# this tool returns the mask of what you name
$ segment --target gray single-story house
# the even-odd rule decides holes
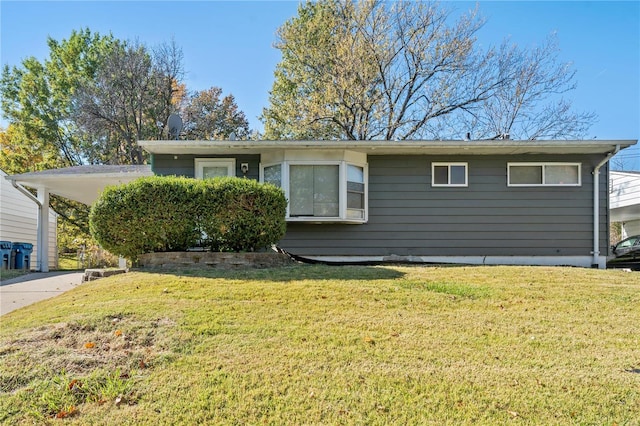
[[[619,151],[636,143],[630,140],[542,141],[489,140],[483,141],[200,141],[165,140],[138,142],[151,156],[151,171],[157,175],[174,175],[201,178],[225,175],[245,177],[275,184],[283,189],[288,200],[287,233],[278,246],[294,255],[316,260],[347,262],[395,261],[482,264],[568,265],[604,268],[609,248],[609,183],[608,160]]]

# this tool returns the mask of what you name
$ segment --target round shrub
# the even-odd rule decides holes
[[[138,179],[126,184],[106,188],[91,208],[90,217],[90,229],[92,234],[102,247],[115,254],[132,259],[143,253],[159,251],[180,251],[196,244],[201,235],[198,227],[196,214],[199,191],[198,182],[192,179],[173,177],[149,177]]]
[[[279,188],[270,184],[262,184],[254,180],[232,177],[225,177],[203,181],[202,199],[199,204],[202,230],[207,237],[207,243],[213,251],[254,251],[274,244],[284,236],[286,229],[285,215],[287,203],[283,191]]]
[[[139,254],[163,251],[182,251],[201,242],[214,251],[253,251],[272,245],[282,238],[286,230],[285,216],[286,202],[283,191],[275,186],[243,178],[219,178],[202,181],[188,178],[168,177],[151,177],[139,179],[130,183],[107,188],[92,207],[90,215],[90,228],[93,236],[107,251],[135,260]]]

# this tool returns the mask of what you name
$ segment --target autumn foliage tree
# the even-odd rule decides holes
[[[136,42],[121,42],[106,56],[94,79],[83,82],[78,89],[74,99],[73,119],[82,131],[93,136],[93,144],[87,151],[89,158],[98,163],[123,164],[143,164],[145,160],[143,153],[136,141],[143,139],[161,139],[168,115],[175,109],[172,103],[183,72],[182,67],[181,50],[174,46],[167,46],[151,51],[145,46]]]
[[[276,69],[268,107],[262,111],[266,139],[371,139],[394,140],[439,138],[451,139],[471,131],[486,138],[510,132],[514,137],[571,137],[584,131],[592,119],[592,115],[570,113],[570,104],[565,99],[549,108],[543,101],[573,88],[574,73],[568,66],[557,64],[554,47],[527,51],[508,45],[482,50],[475,41],[484,23],[476,8],[454,20],[452,13],[440,4],[420,1],[385,2],[374,0],[349,1],[321,0],[301,3],[297,15],[279,28],[275,46],[282,52],[282,59]]]
[[[184,71],[182,50],[172,41],[153,47],[134,41],[121,41],[110,35],[101,35],[86,29],[71,32],[70,38],[61,40],[48,39],[49,55],[43,61],[30,56],[17,65],[4,65],[0,82],[2,114],[9,124],[0,134],[2,145],[0,165],[10,174],[86,164],[144,164],[147,160],[136,142],[141,139],[167,139],[167,119],[170,114],[190,107],[191,102],[200,102],[201,96],[190,97],[188,89],[183,81]],[[228,136],[230,125],[238,132],[247,128],[246,120],[230,94],[221,99],[212,96],[207,106],[211,109],[206,116],[191,115],[200,121],[195,128],[208,134]],[[88,207],[52,195],[50,204],[64,219],[88,233]]]
[[[233,132],[238,139],[245,139],[249,134],[249,124],[244,113],[238,107],[232,94],[222,97],[222,89],[218,87],[211,87],[210,89],[197,92],[190,96],[182,111],[182,115],[184,123],[184,137],[188,139],[201,140],[227,139]]]
[[[19,66],[4,65],[0,82],[3,115],[13,127],[20,127],[20,133],[31,142],[22,146],[23,151],[32,150],[36,156],[41,150],[55,154],[59,166],[83,165],[87,145],[91,143],[89,135],[79,131],[77,123],[72,120],[73,100],[79,86],[84,82],[93,80],[104,58],[113,47],[116,41],[112,36],[102,36],[87,29],[79,31],[72,31],[70,38],[59,41],[52,38],[48,38],[49,56],[43,61],[28,56]],[[37,164],[31,164],[21,171],[36,171]]]

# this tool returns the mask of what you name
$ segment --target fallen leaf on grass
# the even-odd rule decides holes
[[[77,413],[77,408],[76,410],[75,406],[71,406],[66,410],[62,410],[58,412],[55,416],[55,418],[62,419],[62,418],[66,418],[73,415]]]
[[[375,345],[375,340],[372,338],[368,336],[367,335],[364,339],[365,342],[371,345]]]
[[[506,411],[513,417],[517,417],[520,415],[517,412],[513,411]]]
[[[114,335],[118,337],[122,336],[123,332],[120,330],[116,330],[114,333]]]
[[[95,343],[91,342],[88,342],[84,344],[84,347],[88,349],[91,349],[95,347],[96,346]]]

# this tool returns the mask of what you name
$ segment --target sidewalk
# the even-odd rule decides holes
[[[57,271],[44,273],[38,272],[31,273],[5,281],[0,284],[0,315],[4,315],[12,311],[39,301],[56,296],[81,284],[84,272],[72,271]]]

